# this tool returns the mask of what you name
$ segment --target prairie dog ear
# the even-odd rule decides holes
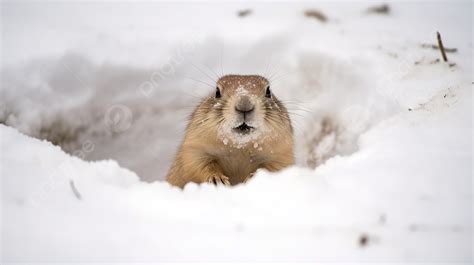
[[[272,93],[270,89],[270,85],[268,85],[265,90],[265,97],[270,98],[272,97]]]

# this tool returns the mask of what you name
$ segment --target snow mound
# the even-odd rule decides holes
[[[27,137],[8,127],[0,125],[2,156],[2,219],[3,259],[9,261],[220,261],[225,260],[292,261],[296,260],[361,261],[465,261],[470,259],[471,216],[469,210],[472,195],[470,187],[471,180],[469,130],[460,127],[459,120],[454,121],[444,118],[466,110],[466,100],[459,100],[457,111],[446,110],[444,105],[436,117],[423,111],[411,117],[406,113],[385,122],[365,135],[361,141],[362,150],[349,157],[335,157],[315,171],[309,169],[294,167],[275,174],[260,170],[249,183],[231,188],[189,184],[182,191],[163,182],[142,183],[135,174],[120,167],[113,161],[87,162],[69,155],[50,143]],[[446,150],[456,150],[456,160],[450,159],[446,164]],[[402,151],[395,147],[402,142],[405,147]],[[445,96],[433,100],[434,107]],[[419,151],[430,146],[429,154]],[[420,118],[425,124],[421,127]]]

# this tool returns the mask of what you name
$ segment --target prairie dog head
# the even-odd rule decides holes
[[[273,137],[283,133],[292,135],[291,123],[286,109],[283,105],[273,94],[268,80],[262,76],[254,75],[227,75],[222,77],[217,81],[215,95],[215,109],[220,110],[220,122],[218,128],[218,136],[223,139],[225,144],[229,140],[238,147],[244,145],[249,142],[255,142],[260,143],[269,137]]]

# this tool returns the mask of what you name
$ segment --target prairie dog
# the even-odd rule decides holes
[[[193,112],[187,125],[184,140],[169,171],[166,179],[170,184],[181,187],[190,182],[200,183],[207,182],[216,184],[235,185],[243,182],[250,178],[258,168],[264,168],[270,171],[277,171],[294,163],[293,144],[293,130],[287,109],[275,96],[271,90],[269,81],[264,77],[256,75],[227,75],[218,79],[215,91],[210,95],[204,98]]]

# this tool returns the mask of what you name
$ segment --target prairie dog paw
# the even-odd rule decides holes
[[[215,185],[221,185],[221,184],[226,186],[230,186],[230,182],[228,177],[224,175],[212,175],[214,176],[210,176],[207,180],[208,183],[211,183]]]
[[[250,174],[249,174],[245,180],[244,179],[243,183],[246,183],[254,176],[255,172],[254,172]]]

